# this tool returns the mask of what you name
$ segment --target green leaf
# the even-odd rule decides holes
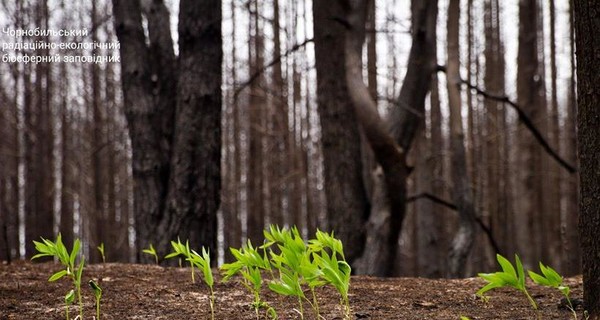
[[[517,274],[512,264],[506,258],[499,254],[496,255],[497,260],[501,267],[503,271],[504,272],[511,275],[515,278],[517,278]]]
[[[552,285],[553,286],[558,286],[563,283],[563,279],[555,270],[548,266],[544,266],[540,261],[540,268],[545,277]]]
[[[570,288],[567,286],[559,286],[558,289],[568,300],[569,298],[570,292]]]
[[[178,252],[173,252],[168,254],[163,258],[166,259],[170,259],[178,256],[181,254]]]
[[[492,282],[490,282],[479,290],[477,291],[476,295],[480,297],[484,296],[484,295],[486,292],[496,288],[502,287],[502,285],[498,283]]]
[[[80,245],[81,245],[79,238],[74,241],[73,247],[69,258],[69,266],[72,268],[74,268],[75,264],[75,260],[78,253],[80,249]]]
[[[98,299],[102,294],[102,290],[100,286],[94,281],[93,280],[89,280],[88,284],[92,289],[96,298]]]
[[[65,303],[69,305],[70,305],[74,302],[75,296],[75,292],[72,288],[65,296]]]
[[[515,260],[517,268],[519,284],[518,288],[522,290],[525,290],[525,278],[524,269],[520,259],[518,255],[516,253],[515,255]]]
[[[53,282],[58,280],[68,274],[67,270],[62,270],[53,274],[48,280],[49,282]]]
[[[83,271],[85,260],[85,256],[82,256],[78,267],[76,273],[76,280],[77,284],[81,285],[81,279]]]
[[[543,276],[536,273],[532,271],[528,271],[529,276],[536,284],[546,286],[552,286],[552,284]]]

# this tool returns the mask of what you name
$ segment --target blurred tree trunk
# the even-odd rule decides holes
[[[248,160],[248,206],[247,237],[255,244],[262,243],[266,204],[265,191],[265,178],[263,174],[264,145],[266,129],[265,124],[266,95],[265,91],[265,78],[262,72],[256,80],[250,84],[249,111],[249,135],[248,139],[249,143]],[[249,28],[250,42],[248,47],[249,69],[249,74],[257,74],[258,70],[264,65],[264,44],[263,34],[261,30],[259,11],[260,8],[258,0],[249,1]]]
[[[105,201],[107,178],[105,171],[107,167],[106,159],[107,141],[105,141],[106,133],[104,130],[104,119],[101,92],[100,66],[95,63],[90,65],[91,79],[91,98],[92,120],[92,152],[91,156],[92,160],[93,196],[93,206],[89,218],[90,227],[89,244],[92,249],[88,257],[89,262],[97,262],[102,261],[99,252],[96,248],[103,242],[108,241],[107,234],[107,214],[105,210]],[[95,0],[92,4],[91,18],[92,30],[92,42],[98,42],[98,38],[99,28],[97,2]],[[99,51],[95,47],[92,51],[92,55],[98,55]]]
[[[368,0],[367,8],[368,12],[367,13],[366,28],[367,32],[366,36],[367,50],[367,67],[368,73],[367,80],[369,91],[373,100],[378,102],[377,71],[377,41],[376,8],[377,10],[376,0]]]
[[[600,320],[600,255],[600,239],[597,234],[600,229],[600,167],[600,130],[598,125],[600,117],[600,78],[600,61],[597,56],[600,51],[600,40],[597,36],[600,32],[600,3],[596,1],[584,0],[574,0],[577,55],[577,71],[578,117],[577,121],[580,168],[580,200],[579,204],[580,212],[579,225],[583,267],[584,307],[589,312],[590,320]]]
[[[459,216],[459,226],[453,240],[449,255],[449,277],[464,277],[466,260],[473,244],[475,234],[474,227],[475,212],[470,181],[466,168],[466,154],[464,144],[464,132],[462,127],[460,81],[459,29],[460,13],[460,0],[449,0],[447,27],[448,32],[447,85],[449,102],[450,118],[451,164],[453,187],[453,200],[457,207]]]
[[[289,162],[287,158],[288,153],[286,141],[287,141],[289,132],[288,120],[287,87],[284,80],[282,70],[282,65],[280,61],[273,66],[272,81],[272,102],[269,117],[271,125],[270,146],[269,150],[272,174],[271,189],[271,214],[270,221],[279,225],[283,225],[284,219],[283,199],[286,192],[286,176],[289,171],[288,166]],[[273,55],[273,60],[277,59],[281,54],[281,33],[279,0],[273,0],[273,10],[274,14],[273,23],[273,29],[274,35],[273,42],[274,48]]]
[[[566,204],[562,220],[561,229],[563,252],[566,256],[566,264],[565,269],[570,275],[578,274],[581,269],[581,251],[579,245],[579,240],[577,227],[579,214],[578,204],[579,198],[578,188],[579,182],[579,175],[570,174],[562,171],[564,185],[563,190]],[[566,115],[564,130],[565,134],[563,146],[568,162],[577,164],[577,142],[576,125],[577,105],[576,82],[575,47],[575,29],[573,11],[573,0],[570,0],[569,20],[570,60],[570,73],[567,98],[568,96]]]
[[[344,1],[341,8],[348,18],[338,26],[346,26],[345,51],[346,81],[354,110],[367,139],[381,168],[375,170],[371,212],[367,228],[366,251],[357,264],[358,273],[368,273],[382,276],[394,274],[399,236],[406,209],[406,180],[408,173],[405,157],[418,128],[420,119],[424,114],[424,105],[435,64],[433,57],[435,40],[431,37],[437,14],[437,1],[415,2],[413,6],[413,44],[409,58],[409,68],[396,105],[392,110],[388,125],[379,115],[376,104],[362,79],[362,67],[361,59],[363,42],[365,37],[366,1],[356,1]]]
[[[540,174],[540,168],[542,162],[540,148],[530,133],[521,128],[518,132],[518,152],[519,184],[516,188],[518,203],[514,219],[514,227],[517,246],[517,250],[523,258],[525,264],[532,265],[533,261],[539,260],[537,245],[531,245],[531,243],[539,243],[536,239],[539,234],[535,219],[542,208],[538,206],[542,203],[543,191],[542,180]],[[538,70],[539,63],[537,30],[538,26],[538,9],[537,0],[524,0],[519,2],[519,42],[517,62],[518,66],[517,73],[517,89],[518,103],[534,124],[538,125],[541,121],[542,111],[540,107],[540,91],[541,80]]]
[[[76,165],[73,161],[74,156],[73,149],[73,130],[72,126],[73,118],[71,112],[68,108],[68,77],[66,64],[60,64],[60,81],[59,86],[61,94],[61,107],[60,111],[61,121],[61,152],[62,156],[61,167],[61,192],[60,199],[61,207],[59,232],[61,232],[64,243],[69,244],[73,243],[74,239],[74,208],[75,180],[74,169]]]
[[[26,152],[25,161],[26,165],[25,210],[26,223],[25,238],[26,256],[29,257],[36,253],[32,241],[37,240],[41,237],[53,239],[53,227],[54,219],[53,215],[54,201],[54,162],[53,149],[54,141],[52,115],[50,106],[52,95],[52,82],[49,62],[37,63],[33,68],[25,66],[25,86],[30,88],[25,89],[25,116],[27,135],[25,144]],[[48,27],[48,1],[42,1],[34,6],[34,14],[33,21],[35,26],[43,29]],[[34,38],[33,41],[48,41],[48,38]],[[48,54],[48,49],[43,49],[41,55]]]
[[[227,192],[221,197],[230,204],[223,209],[224,229],[224,245],[225,261],[230,262],[233,258],[229,249],[230,247],[239,248],[241,244],[241,185],[240,181],[241,177],[241,171],[240,167],[241,163],[240,126],[239,112],[240,104],[232,89],[230,104],[229,125],[230,129],[231,141],[227,143],[224,142],[224,148],[229,149],[228,153],[230,157],[227,167],[223,168],[227,173],[229,187]],[[230,75],[232,83],[237,83],[237,50],[236,45],[232,45],[231,50],[232,62]],[[236,33],[237,35],[236,7],[235,2],[231,2],[231,18],[232,24],[231,43],[235,44],[237,40]]]
[[[179,31],[179,61],[175,60],[170,32],[169,14],[163,1],[153,1],[143,8],[148,22],[149,47],[142,28],[142,10],[139,1],[114,0],[115,29],[121,44],[122,82],[125,100],[125,109],[132,143],[134,191],[138,260],[142,249],[152,242],[162,256],[169,248],[169,242],[178,236],[182,239],[189,239],[192,247],[207,246],[216,254],[216,212],[219,205],[220,176],[221,126],[221,6],[220,1],[181,1],[180,6]]]
[[[487,168],[486,201],[489,212],[490,226],[494,235],[500,244],[503,254],[513,255],[509,244],[513,235],[510,214],[507,205],[507,200],[504,193],[506,188],[507,178],[503,171],[507,154],[505,141],[503,137],[506,133],[505,128],[505,111],[500,102],[486,99],[484,112],[486,121],[485,128],[487,133],[486,146],[487,151],[486,158]],[[486,90],[494,94],[505,95],[505,73],[504,48],[500,33],[500,17],[498,0],[487,0],[485,4],[484,26],[485,30],[485,70],[484,81]],[[491,256],[491,262],[495,263],[495,255]]]
[[[317,98],[318,110],[322,131],[322,139],[324,163],[324,179],[329,227],[344,242],[347,259],[352,262],[362,254],[364,246],[365,232],[364,226],[368,215],[369,205],[362,178],[362,171],[359,128],[355,113],[351,112],[352,106],[348,85],[339,77],[347,72],[344,63],[345,52],[344,27],[334,19],[344,11],[340,2],[314,1],[313,5],[317,83]],[[364,33],[364,23],[362,27]]]
[[[0,108],[0,135],[9,139],[0,140],[0,224],[0,261],[11,261],[10,253],[11,249],[9,245],[8,236],[8,215],[17,213],[9,211],[9,196],[10,190],[8,164],[11,150],[9,145],[11,141],[10,136],[12,133],[8,114],[14,109],[9,103],[5,103],[3,108]],[[0,83],[0,101],[8,102],[10,99],[6,94],[1,82]]]
[[[556,162],[546,159],[548,166],[546,184],[548,197],[546,197],[547,204],[546,217],[542,219],[545,224],[545,229],[543,241],[547,250],[544,260],[558,270],[564,270],[562,265],[564,260],[561,243],[561,197],[562,176],[560,171],[561,169]],[[561,142],[560,139],[561,134],[559,118],[559,112],[557,76],[556,27],[556,9],[554,0],[549,0],[550,34],[549,42],[550,54],[551,91],[550,106],[548,110],[548,131],[549,143],[559,150]]]

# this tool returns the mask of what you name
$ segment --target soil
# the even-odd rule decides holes
[[[540,287],[529,284],[530,292],[540,306],[539,314],[535,313],[521,293],[508,289],[500,289],[490,292],[487,304],[473,294],[485,283],[477,278],[453,280],[443,279],[436,280],[416,278],[377,278],[356,276],[351,279],[350,300],[352,319],[459,319],[462,315],[474,319],[572,319],[571,313],[561,305],[561,295],[553,289]],[[208,299],[208,287],[202,283],[192,284],[188,268],[166,267],[146,265],[108,263],[86,266],[84,273],[85,283],[92,278],[98,280],[103,290],[101,306],[102,319],[210,319]],[[0,264],[0,320],[13,319],[65,319],[64,295],[70,288],[71,282],[63,278],[55,283],[47,283],[47,278],[61,267],[52,263],[34,263],[20,261],[9,265]],[[253,298],[236,279],[224,284],[216,281],[216,319],[257,319],[253,310],[249,305]],[[339,305],[339,297],[334,289],[324,288],[317,293],[323,319],[343,319],[343,310]],[[297,301],[292,298],[278,296],[264,289],[265,300],[276,309],[280,319],[300,319]],[[87,284],[83,289],[85,319],[92,319],[95,311],[93,294]],[[564,280],[572,288],[572,297],[582,297],[581,276]],[[306,303],[304,309],[304,319],[316,319]],[[77,307],[73,305],[70,310],[71,318],[78,314]],[[578,311],[580,320],[583,312]]]

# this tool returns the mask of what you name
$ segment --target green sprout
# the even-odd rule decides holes
[[[261,270],[272,272],[270,263],[265,252],[262,256],[253,245],[249,239],[247,243],[240,249],[230,248],[231,253],[235,257],[236,261],[222,265],[220,269],[223,273],[223,283],[229,280],[234,276],[240,274],[242,277],[242,284],[254,295],[254,300],[251,305],[255,311],[258,320],[260,317],[260,310],[265,309],[268,316],[276,320],[277,315],[274,309],[266,302],[261,299],[260,294],[263,284]]]
[[[66,311],[66,319],[69,320],[69,307],[74,301],[75,297],[75,293],[73,289],[72,289],[65,295],[65,299]]]
[[[102,290],[98,284],[95,281],[91,280],[88,283],[89,285],[92,289],[93,290],[96,302],[95,301],[96,307],[96,320],[100,320],[100,302],[102,294]]]
[[[103,241],[97,248],[101,255],[102,261],[104,264],[105,262],[105,247]]]
[[[313,252],[313,258],[322,273],[321,278],[333,286],[337,290],[341,297],[341,304],[343,305],[345,312],[345,319],[350,319],[350,315],[349,296],[348,298],[351,270],[350,265],[344,260],[343,249],[341,246],[341,241],[334,238],[332,233],[331,235],[317,231],[317,240],[312,242],[332,250],[331,255],[324,250],[319,252],[321,253]],[[322,242],[319,239],[319,232],[321,236],[328,240],[332,240],[332,243]],[[338,255],[340,256],[340,260],[338,260]]]
[[[190,264],[191,274],[192,283],[195,283],[195,279],[194,268],[193,264],[190,259],[191,255],[191,251],[189,246],[189,242],[188,240],[184,246],[178,238],[177,242],[171,240],[171,243],[173,250],[172,252],[165,256],[165,259],[169,259],[177,257],[180,257],[179,261],[181,266],[181,256],[186,260],[188,260]]]
[[[523,293],[527,298],[534,310],[539,309],[534,299],[529,294],[525,285],[525,276],[522,264],[518,256],[515,253],[516,271],[511,262],[499,254],[495,256],[502,269],[503,270],[493,273],[480,273],[477,275],[489,283],[479,290],[476,294],[485,299],[484,294],[488,291],[496,288],[505,287],[512,287]]]
[[[34,241],[35,247],[38,253],[31,258],[32,260],[42,257],[49,256],[57,258],[64,268],[61,270],[51,275],[48,281],[51,282],[57,281],[65,276],[70,276],[76,291],[79,305],[79,318],[83,320],[83,306],[81,294],[81,278],[85,261],[85,256],[81,257],[80,262],[76,267],[76,257],[80,249],[81,244],[79,239],[75,239],[71,252],[69,253],[62,241],[60,232],[54,242],[50,240],[42,238],[42,242]],[[67,296],[71,299],[68,293],[64,300],[68,302]],[[68,306],[67,308],[67,320],[68,318]]]
[[[348,295],[350,282],[351,269],[350,265],[346,262],[342,242],[338,239],[336,239],[333,232],[329,233],[317,230],[315,239],[310,240],[308,245],[314,262],[314,266],[308,266],[309,270],[313,269],[314,276],[318,276],[318,278],[333,286],[337,290],[341,297],[341,304],[345,311],[344,319],[350,319],[350,308]]]
[[[149,248],[145,249],[142,250],[143,253],[153,256],[157,265],[159,264],[159,260],[158,255],[155,249],[151,243],[149,246]]]
[[[188,259],[192,265],[196,267],[203,272],[203,279],[205,283],[209,286],[210,290],[210,301],[211,319],[214,319],[214,309],[215,297],[213,288],[214,284],[214,280],[211,267],[211,261],[210,256],[208,250],[202,247],[202,255],[198,254],[196,251],[192,250],[189,258]]]
[[[320,318],[319,307],[315,292],[316,287],[325,285],[327,283],[320,279],[321,273],[316,264],[310,258],[310,253],[296,226],[290,230],[285,228],[281,229],[277,226],[271,225],[269,229],[264,231],[264,235],[267,242],[260,248],[270,248],[271,263],[275,269],[279,271],[279,279],[274,280],[269,283],[269,288],[276,293],[286,296],[292,296],[298,299],[300,318],[304,318],[302,301],[304,300],[310,304],[318,319]],[[307,285],[310,289],[312,296],[312,302],[305,295],[301,285]]]
[[[573,315],[574,319],[577,319],[577,315],[573,307],[570,297],[570,288],[563,284],[563,277],[557,272],[552,268],[544,265],[540,261],[539,265],[542,275],[539,274],[532,271],[528,271],[530,277],[536,284],[544,286],[552,287],[560,291],[567,300],[568,306]]]

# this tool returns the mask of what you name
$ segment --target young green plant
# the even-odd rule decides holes
[[[33,256],[31,260],[47,256],[57,258],[64,268],[61,270],[51,275],[48,281],[53,282],[67,276],[71,278],[75,291],[76,291],[79,304],[79,318],[83,320],[83,306],[81,294],[81,278],[86,257],[82,256],[78,265],[76,265],[76,257],[79,252],[81,244],[79,239],[75,240],[70,254],[62,241],[61,233],[59,233],[55,241],[42,238],[42,242],[34,241],[36,251],[40,253]],[[67,301],[68,293],[64,300]]]
[[[159,260],[158,255],[155,249],[151,243],[149,246],[149,248],[145,249],[142,250],[143,253],[153,256],[157,265],[159,264]]]
[[[269,289],[279,294],[286,296],[292,296],[297,298],[299,306],[298,312],[301,319],[304,319],[303,303],[303,299],[307,300],[301,286],[303,282],[300,273],[300,262],[306,254],[306,246],[297,229],[295,227],[291,232],[287,229],[281,230],[277,227],[274,229],[272,225],[269,232],[263,232],[268,242],[260,248],[271,248],[270,253],[271,258],[270,262],[279,272],[279,278],[271,281],[268,285]],[[278,255],[272,248],[272,244],[276,244],[280,253]]]
[[[309,248],[312,253],[313,259],[318,267],[320,274],[320,278],[336,288],[341,297],[341,303],[345,310],[344,319],[350,319],[350,308],[348,295],[350,282],[351,269],[350,265],[346,262],[343,250],[343,245],[340,240],[335,238],[332,231],[331,234],[317,230],[316,235],[316,239],[309,240]]]
[[[102,261],[104,264],[105,262],[105,247],[103,241],[97,248],[101,255]]]
[[[210,296],[209,300],[211,313],[211,319],[215,320],[214,319],[214,309],[215,297],[213,288],[214,284],[214,278],[212,272],[210,255],[207,249],[202,246],[202,255],[198,254],[196,251],[192,250],[189,258],[188,259],[192,264],[194,266],[201,270],[203,274],[203,280],[208,286],[210,290]]]
[[[525,283],[525,275],[522,264],[517,254],[515,254],[516,271],[511,262],[499,254],[495,256],[502,269],[503,270],[493,273],[480,273],[477,275],[489,283],[476,292],[477,296],[484,298],[484,294],[488,291],[496,288],[505,287],[512,287],[523,293],[527,298],[533,309],[537,311],[538,307],[536,303],[527,290]]]
[[[253,246],[250,240],[241,249],[229,248],[232,254],[236,260],[234,262],[222,265],[220,268],[223,274],[223,282],[227,281],[238,274],[242,276],[242,284],[253,294],[254,298],[252,306],[256,314],[256,318],[260,320],[260,310],[264,309],[269,317],[273,319],[278,318],[275,310],[266,302],[261,299],[260,294],[263,284],[261,270],[272,272],[270,263],[265,253],[262,256]]]
[[[577,314],[574,309],[570,297],[570,288],[563,283],[563,277],[559,274],[552,267],[546,266],[540,262],[539,265],[542,274],[539,274],[532,271],[528,271],[529,276],[536,284],[544,286],[552,287],[560,291],[566,299],[568,304],[568,307],[572,313],[574,319],[577,319]]]
[[[272,265],[279,273],[279,278],[274,280],[269,283],[269,288],[276,293],[287,296],[292,296],[298,299],[300,318],[304,319],[303,303],[303,299],[310,304],[318,319],[321,318],[315,291],[316,287],[325,285],[325,282],[320,279],[321,273],[317,265],[310,258],[310,253],[296,226],[291,229],[281,229],[277,226],[271,225],[269,229],[264,231],[266,242],[261,248],[270,250],[270,261]],[[302,288],[303,285],[307,285],[310,289],[312,296],[312,301],[306,297]]]
[[[101,288],[94,280],[90,280],[88,283],[91,288],[93,291],[95,297],[96,313],[96,320],[100,320],[100,305],[102,293],[102,289]]]
[[[190,263],[191,275],[192,283],[195,283],[195,276],[194,267],[191,261],[190,262],[191,252],[189,244],[189,239],[185,244],[181,243],[180,239],[178,239],[177,242],[171,240],[171,244],[173,251],[165,256],[165,259],[169,259],[173,258],[178,257],[180,258],[180,267],[181,265],[181,256]]]

